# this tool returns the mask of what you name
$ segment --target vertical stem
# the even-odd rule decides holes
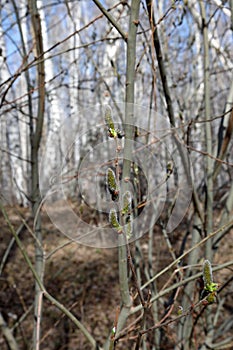
[[[191,314],[186,317],[180,321],[178,329],[178,338],[181,343],[182,341],[183,350],[189,350],[192,345],[193,320],[192,315]],[[194,281],[187,284],[185,288],[185,293],[182,299],[182,308],[187,309],[194,301],[193,297],[195,289],[195,281]],[[199,216],[195,213],[194,219],[194,223],[192,232],[192,236],[191,247],[195,246],[200,240],[200,232],[198,231],[198,227],[202,226]],[[199,260],[200,254],[200,249],[198,248],[194,250],[189,254],[188,265],[191,266],[197,264]],[[192,269],[187,272],[186,276],[189,277],[193,274]],[[179,350],[179,345],[175,348]]]
[[[201,13],[203,26],[202,28],[203,32],[204,48],[204,91],[205,113],[205,118],[206,122],[205,126],[206,144],[206,150],[208,154],[212,154],[212,143],[211,124],[207,121],[210,117],[210,83],[209,68],[210,62],[209,53],[208,32],[206,16],[205,5],[202,0],[200,2]],[[213,161],[210,157],[206,157],[206,210],[205,227],[207,236],[212,231],[213,225],[213,211],[212,213],[213,205]],[[212,240],[209,240],[206,245],[206,259],[212,261]]]
[[[37,65],[38,98],[37,116],[35,128],[33,124],[33,119],[31,115],[30,128],[31,156],[31,177],[32,179],[31,186],[32,213],[34,218],[37,218],[34,226],[35,228],[35,234],[37,239],[35,243],[35,268],[39,277],[43,282],[44,260],[42,245],[41,220],[40,214],[37,214],[40,203],[39,180],[39,165],[38,156],[42,134],[44,117],[45,97],[45,76],[43,54],[43,42],[41,28],[41,23],[36,0],[29,0],[28,3],[31,16],[31,20],[34,43],[35,54],[39,59]],[[39,349],[41,319],[42,311],[42,300],[41,289],[36,281],[35,288],[35,301],[34,318],[35,320],[33,342],[33,349]]]
[[[206,144],[206,150],[208,154],[212,154],[212,143],[211,124],[207,121],[210,117],[210,76],[209,71],[210,59],[209,54],[208,31],[208,25],[206,17],[205,2],[202,0],[200,2],[200,6],[202,21],[202,26],[204,45],[204,92],[205,114],[205,118],[206,122],[205,126]],[[205,225],[205,229],[207,237],[212,231],[213,227],[213,165],[213,161],[210,157],[206,157],[206,202]],[[206,334],[205,344],[212,341],[213,331],[214,331],[212,314],[210,307],[206,311],[207,336]],[[205,258],[211,262],[213,254],[212,249],[212,239],[209,239],[206,244],[205,251]],[[205,345],[202,347],[205,348]]]
[[[127,189],[127,182],[123,180],[129,178],[130,174],[131,163],[130,158],[131,160],[132,151],[130,142],[133,138],[134,128],[134,88],[135,72],[136,50],[136,38],[140,5],[140,0],[132,0],[130,17],[129,22],[129,28],[127,44],[127,60],[126,77],[125,120],[125,142],[122,180],[123,178],[121,193],[125,193]],[[119,235],[119,248],[118,252],[119,260],[119,274],[122,303],[122,308],[119,316],[117,328],[117,334],[122,329],[128,317],[131,305],[131,301],[128,284],[127,252],[127,248],[125,245],[121,245],[121,240],[123,235]]]

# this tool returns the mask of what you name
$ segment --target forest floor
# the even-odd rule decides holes
[[[84,246],[70,241],[61,233],[55,227],[44,212],[42,220],[45,254],[46,258],[44,277],[44,283],[48,292],[68,308],[81,321],[100,344],[106,339],[113,325],[120,303],[120,293],[118,281],[118,254],[117,249],[98,249]],[[0,310],[8,326],[14,328],[14,334],[20,349],[30,349],[33,330],[34,279],[18,248],[14,243],[2,268],[0,276]],[[47,350],[69,350],[74,349],[87,350],[92,349],[83,335],[61,312],[45,299],[44,304],[41,345],[40,349]],[[154,262],[157,271],[171,262],[171,257],[166,247],[165,241],[155,234],[155,245],[159,250],[159,256],[157,255]],[[12,238],[10,231],[2,215],[0,213],[0,264]],[[232,260],[233,234],[233,229],[228,239],[221,247],[215,257],[215,263],[221,263]],[[28,210],[20,208],[6,208],[11,221],[16,231],[22,222],[20,217],[25,218],[29,216]],[[19,236],[30,257],[34,263],[34,239],[28,229],[24,228]],[[174,244],[174,251],[180,247],[183,235],[178,233],[171,236]],[[8,350],[6,342],[0,330],[0,349]],[[140,242],[143,250],[148,250],[146,235]],[[167,276],[163,276],[159,283],[163,286]],[[33,222],[29,218],[28,227],[33,228]],[[122,344],[117,349],[129,349]],[[229,300],[229,309],[232,307]],[[217,273],[216,278],[221,278]],[[169,349],[168,343],[166,349]]]

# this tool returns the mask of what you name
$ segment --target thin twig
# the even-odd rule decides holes
[[[1,312],[0,313],[0,328],[4,337],[5,337],[7,344],[9,348],[9,350],[19,350],[18,344],[17,343],[13,335],[12,331],[7,325],[5,321]]]
[[[153,282],[156,279],[162,275],[166,272],[170,270],[173,266],[177,265],[181,260],[191,252],[196,249],[203,244],[213,237],[217,234],[223,231],[228,228],[228,229],[232,227],[233,225],[233,220],[230,221],[215,231],[214,231],[204,238],[199,242],[190,248],[175,260],[156,275],[151,279],[144,284],[141,288],[143,289]]]
[[[93,1],[96,5],[109,21],[115,28],[126,42],[127,40],[127,34],[124,32],[119,24],[109,12],[110,11],[106,10],[104,6],[97,0],[93,0]]]

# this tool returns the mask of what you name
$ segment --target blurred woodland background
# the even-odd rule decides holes
[[[172,0],[126,0],[122,1],[96,0],[1,0],[0,6],[0,271],[0,349],[50,349],[123,349],[146,350],[233,349],[233,275],[232,271],[233,225],[233,146],[232,138],[233,122],[233,1],[217,0]],[[129,151],[127,140],[139,140],[142,146],[156,150],[155,139],[157,123],[165,122],[178,138],[190,163],[190,192],[185,203],[179,223],[172,232],[168,232],[166,225],[173,212],[182,184],[179,174],[180,162],[171,165],[169,155],[162,149],[161,175],[155,174],[151,181],[140,168],[128,161],[107,164],[98,179],[98,197],[106,197],[105,173],[108,166],[120,172],[133,186],[133,211],[143,226],[141,213],[149,200],[149,185],[156,187],[164,173],[167,197],[159,217],[140,240],[118,248],[87,247],[66,237],[67,216],[62,232],[53,223],[53,218],[63,218],[61,208],[54,206],[49,214],[44,205],[45,197],[63,166],[66,175],[65,200],[76,215],[96,229],[108,225],[108,214],[98,209],[99,203],[89,188],[91,180],[82,183],[84,192],[80,194],[79,177],[83,161],[92,163],[92,152],[101,142],[108,142],[111,135],[105,122],[106,104],[112,107],[112,117],[121,130],[112,138]],[[203,275],[204,260],[210,261],[213,270],[208,283]],[[129,106],[141,106],[135,108],[141,129],[134,128],[133,113]],[[90,197],[92,205],[88,205],[84,193]],[[156,164],[148,163],[147,168],[156,168]],[[84,227],[80,227],[81,234],[86,234]],[[109,159],[107,152],[104,156],[106,163]],[[100,149],[96,157],[102,157]]]

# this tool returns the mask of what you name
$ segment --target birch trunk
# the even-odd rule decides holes
[[[2,190],[2,194],[5,200],[10,201],[12,194],[12,187],[8,180],[11,179],[10,159],[9,154],[7,151],[7,118],[5,114],[6,107],[2,107],[0,110],[0,185]],[[2,23],[0,23],[0,45],[1,49],[0,60],[0,84],[4,83],[9,76],[6,64],[6,55],[4,38],[3,34]],[[4,89],[4,84],[0,90],[1,96]]]
[[[24,165],[21,149],[19,119],[19,115],[16,109],[13,114],[11,111],[11,101],[14,101],[15,97],[15,93],[13,89],[9,90],[5,96],[4,91],[7,87],[7,84],[2,86],[2,102],[1,115],[2,113],[1,122],[3,127],[2,132],[3,141],[2,150],[6,153],[2,155],[2,163],[5,174],[8,174],[8,180],[3,180],[4,184],[7,181],[6,187],[2,188],[8,188],[7,192],[11,196],[7,196],[11,204],[15,204],[17,203],[24,206],[27,204],[27,200],[24,194],[27,190],[26,183],[23,174],[23,163]],[[0,80],[2,82],[6,81],[10,76],[6,62],[6,57],[5,44],[3,38],[2,26],[0,32],[1,61]],[[10,170],[6,170],[8,166]]]
[[[53,61],[49,56],[49,53],[44,55],[45,80],[46,84],[46,102],[46,115],[45,113],[46,118],[44,124],[44,135],[46,139],[45,146],[43,150],[43,161],[45,166],[43,168],[43,177],[49,181],[56,173],[61,166],[62,161],[61,148],[61,132],[62,111],[63,109],[59,101],[57,93],[57,88],[54,83],[54,79],[55,71]],[[49,37],[44,8],[44,4],[43,0],[38,0],[37,4],[41,22],[41,33],[43,40],[43,48],[46,53],[49,49]]]

